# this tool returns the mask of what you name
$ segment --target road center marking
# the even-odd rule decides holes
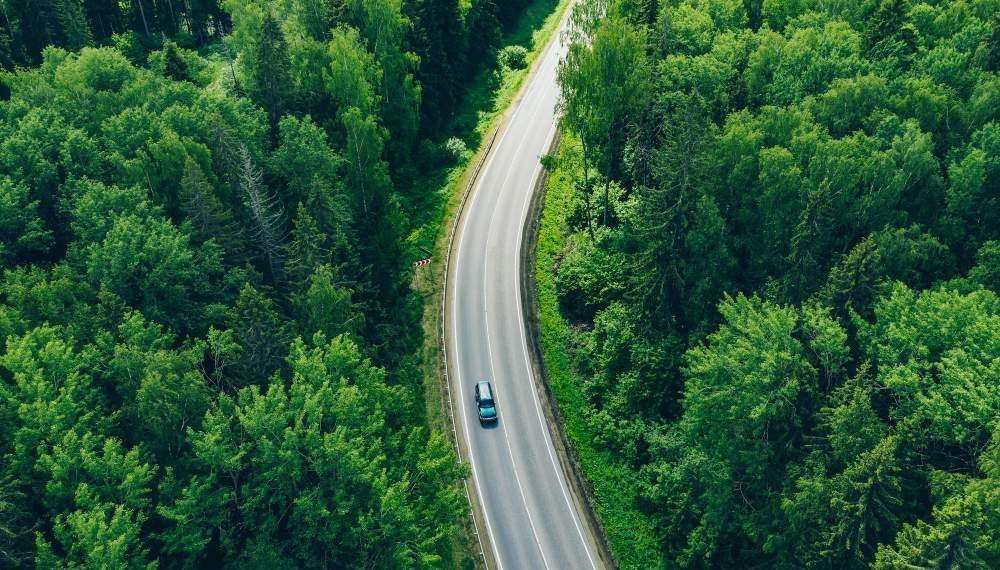
[[[553,55],[559,52],[560,42],[558,34],[556,40],[550,44],[539,68],[539,72],[525,90],[520,101],[486,163],[473,190],[472,201],[464,214],[459,235],[455,264],[456,283],[460,271],[462,246],[461,239],[465,232],[485,179],[514,124],[529,97],[541,84],[539,80]],[[483,508],[485,522],[499,570],[503,568],[499,547],[492,530],[487,503],[483,499],[482,490],[475,461],[461,376],[460,351],[460,336],[453,333],[455,350],[455,380],[457,384],[457,391],[453,398],[459,397],[463,424],[476,491]],[[546,432],[543,437],[564,498],[567,504],[588,558],[594,567],[594,562],[578,521],[576,512],[569,500],[561,472],[554,457],[551,441]],[[533,397],[541,429],[546,430],[541,414],[539,402],[527,357],[527,346],[525,338],[520,291],[519,272],[515,272],[517,292],[518,319],[523,350]],[[537,533],[517,470],[517,466],[506,428],[501,425],[512,467],[534,538],[547,570],[549,567]],[[492,222],[510,176],[516,166],[517,160],[527,140],[526,136],[516,148],[506,175],[500,187],[491,216],[485,247],[488,248],[493,228]],[[484,304],[484,321],[486,330],[488,358],[493,382],[497,380],[494,371],[491,342],[489,332],[489,315]],[[457,299],[452,298],[452,332],[456,331],[458,322]],[[524,214],[522,210],[518,235],[518,253],[523,237]],[[486,292],[486,276],[489,256],[485,256],[484,267],[483,297],[485,302]],[[545,149],[550,145],[555,124],[546,136]],[[530,123],[534,121],[543,106],[537,106],[532,115]],[[533,183],[537,180],[539,165],[537,165],[531,179]],[[525,210],[533,193],[528,192],[524,208]],[[520,264],[515,262],[515,267],[520,268]]]
[[[514,273],[515,288],[518,310],[518,320],[526,370],[532,385],[532,394],[540,427],[544,433],[547,429],[544,421],[538,396],[535,389],[533,372],[528,357],[528,347],[525,335],[525,328],[522,303],[520,273],[520,255],[523,239],[523,222],[518,232],[515,265],[519,270]],[[579,522],[576,510],[570,500],[563,478],[557,477],[562,494],[568,508],[590,564],[596,570],[596,565],[593,558]],[[562,472],[555,457],[553,445],[548,436],[544,437],[547,451],[554,470],[558,473]],[[523,206],[521,220],[526,220],[527,210],[532,198],[532,193],[528,193]],[[555,124],[547,135],[545,148],[549,148],[556,129]],[[533,181],[537,180],[541,166],[540,161],[531,177]]]

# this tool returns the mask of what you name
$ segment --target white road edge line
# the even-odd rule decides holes
[[[555,471],[561,473],[559,465],[555,457],[554,447],[548,434],[541,410],[540,401],[534,386],[532,367],[528,358],[529,348],[526,341],[520,276],[520,254],[523,241],[523,223],[518,231],[516,254],[517,258],[515,264],[519,269],[514,275],[518,309],[518,321],[526,368],[529,378],[532,378],[532,393],[539,422],[542,429],[547,434],[544,438],[549,457]],[[571,514],[575,526],[584,548],[585,553],[593,569],[597,568],[578,519],[577,512],[570,499],[562,477],[558,478],[563,497]],[[521,219],[525,219],[533,194],[529,193],[523,207]],[[546,150],[550,147],[556,129],[554,125],[546,138]],[[533,174],[532,181],[537,181],[541,166],[540,160]]]
[[[503,570],[502,558],[499,551],[499,547],[491,526],[487,506],[482,494],[482,489],[475,463],[471,437],[464,400],[459,399],[464,404],[459,406],[461,411],[466,443],[469,451],[469,461],[475,483],[476,492],[483,509],[483,516],[494,554],[498,570]],[[479,174],[475,185],[472,191],[472,197],[467,209],[462,214],[463,218],[457,240],[452,244],[455,249],[455,274],[459,273],[462,247],[461,238],[464,234],[468,223],[469,214],[473,209],[480,194],[480,190],[486,173],[492,166],[498,153],[494,150],[490,155]],[[461,368],[460,362],[457,356],[460,352],[459,347],[459,338],[458,334],[453,334],[455,349],[455,377],[456,387],[460,398],[462,397]],[[505,126],[504,131],[494,145],[493,149],[499,148],[510,131],[510,127],[524,106],[520,102]],[[457,300],[453,296],[449,296],[452,307],[452,316],[451,327],[455,327],[457,322]],[[525,96],[519,100],[523,102],[533,83],[525,91]],[[446,282],[445,289],[449,288]]]
[[[482,506],[484,519],[496,561],[498,570],[503,570],[502,558],[490,523],[488,509],[482,494],[482,489],[475,463],[466,409],[466,405],[460,405],[466,443],[469,450],[469,460],[476,489],[476,493]],[[455,254],[455,274],[459,273],[462,249],[461,238],[464,234],[468,223],[469,216],[480,194],[480,190],[486,173],[491,167],[498,153],[493,151],[480,172],[478,179],[472,191],[473,195],[468,208],[462,213],[463,217]],[[508,121],[499,139],[495,144],[494,149],[499,148],[509,133],[511,125],[524,107],[523,103],[534,86],[537,79],[537,75],[525,90],[524,95],[520,98],[518,106]],[[458,335],[453,334],[455,347],[455,376],[459,397],[462,395],[461,366],[457,356],[460,352]],[[543,68],[554,47],[560,40],[558,36],[547,48],[548,51],[539,65],[539,69]],[[451,328],[455,327],[457,320],[457,305],[456,300],[452,294],[450,302],[452,306],[452,317]],[[446,291],[449,285],[445,283]],[[527,512],[527,503],[525,507]]]
[[[484,301],[483,312],[487,345],[488,359],[490,367],[490,375],[494,384],[498,383],[493,363],[492,342],[489,330],[489,313],[485,301],[487,297],[487,275],[490,264],[489,245],[496,227],[494,223],[495,215],[500,205],[510,178],[521,155],[528,138],[524,137],[519,143],[510,159],[510,165],[499,187],[495,203],[490,215],[485,244],[486,252],[484,252],[482,297]],[[542,559],[543,565],[546,569],[550,568],[543,549],[523,488],[518,472],[517,463],[514,457],[508,433],[504,424],[498,421],[500,429],[503,432],[514,475],[535,541]],[[534,109],[529,122],[533,123],[543,107],[539,105]],[[547,54],[545,60],[549,59]]]

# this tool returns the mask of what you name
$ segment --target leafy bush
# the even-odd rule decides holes
[[[498,55],[498,61],[503,68],[511,70],[517,70],[522,69],[527,65],[527,49],[521,46],[514,45],[503,48]]]
[[[457,137],[451,137],[445,141],[444,148],[453,160],[454,162],[458,162],[467,157],[469,153],[468,147],[464,141]]]

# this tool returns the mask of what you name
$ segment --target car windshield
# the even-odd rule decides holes
[[[482,415],[485,417],[491,417],[496,414],[495,407],[491,405],[487,406],[482,406],[481,409]]]

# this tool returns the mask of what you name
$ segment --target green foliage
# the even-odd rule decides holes
[[[979,291],[965,295],[946,290],[931,291],[918,295],[898,285],[875,306],[876,321],[871,326],[862,325],[859,335],[886,388],[895,395],[895,414],[915,423],[909,430],[926,444],[937,442],[961,448],[972,456],[989,442],[1000,401],[994,380],[1000,360],[1000,345],[995,334],[1000,308],[996,295],[988,291]]]
[[[267,111],[271,127],[276,129],[278,121],[285,111],[293,107],[291,87],[290,61],[284,35],[275,19],[269,15],[264,18],[260,36],[253,52],[249,54],[250,67],[248,91],[251,97]]]
[[[462,472],[453,461],[439,461],[451,451],[418,430],[406,435],[396,427],[406,416],[401,390],[385,385],[385,373],[360,356],[356,345],[342,336],[327,342],[321,333],[314,338],[314,348],[296,340],[288,357],[292,383],[272,382],[265,391],[255,386],[241,390],[235,397],[224,396],[207,415],[202,429],[191,433],[196,469],[189,482],[178,490],[175,502],[159,511],[168,520],[178,523],[164,536],[168,551],[179,553],[195,564],[208,552],[219,550],[228,559],[253,566],[265,563],[317,566],[332,558],[349,567],[379,566],[418,567],[440,559],[442,515],[459,506],[463,496],[454,488],[430,502],[419,492],[423,486],[452,483]],[[254,521],[246,526],[235,521]]]
[[[182,57],[176,45],[172,42],[165,43],[164,66],[164,74],[171,79],[180,80],[189,80],[190,78],[188,67],[186,62]]]
[[[329,46],[330,64],[324,75],[327,90],[332,96],[339,113],[342,114],[352,108],[366,114],[373,113],[376,103],[375,94],[381,79],[381,70],[374,62],[373,56],[363,46],[358,31],[352,28],[341,28],[333,31]]]
[[[52,232],[46,229],[42,221],[37,214],[38,200],[30,202],[28,189],[21,185],[15,185],[8,178],[0,182],[0,229],[0,261],[7,265],[16,265],[18,261],[26,260],[37,255],[44,255],[52,240]]]
[[[591,45],[572,44],[559,69],[559,80],[564,93],[564,123],[580,135],[583,149],[585,167],[592,163],[605,178],[603,212],[602,220],[605,225],[609,223],[610,210],[609,181],[619,173],[626,128],[632,119],[631,114],[643,105],[649,70],[644,55],[645,36],[642,29],[637,29],[618,19],[613,18],[602,23],[595,33]],[[589,185],[589,177],[585,175],[584,183]]]
[[[142,516],[127,508],[119,505],[108,505],[75,512],[57,519],[54,532],[66,555],[57,554],[55,547],[39,535],[37,542],[36,566],[40,568],[77,568],[110,567],[137,569],[152,569],[157,567],[156,563],[149,560],[148,552],[142,548],[140,537],[141,526],[144,520]]]
[[[164,36],[175,38],[183,45],[203,45],[216,38],[227,24],[219,2],[215,0],[200,0],[193,2],[135,2],[123,3],[111,0],[89,0],[85,2],[69,0],[7,0],[4,5],[3,32],[9,45],[10,63],[20,65],[37,64],[46,46],[55,45],[73,50],[89,45],[113,42],[122,45],[127,43],[137,48],[135,55],[144,54],[148,47],[161,42]],[[133,61],[140,63],[144,56]],[[11,69],[11,65],[5,65],[4,69]]]
[[[196,250],[191,247],[188,237],[162,218],[142,218],[133,215],[117,218],[101,241],[87,246],[81,253],[85,260],[85,276],[95,289],[109,292],[158,321],[182,330],[200,330],[206,319],[210,319],[219,312],[203,300],[214,295],[211,284],[218,281],[222,268],[218,249],[206,245]]]
[[[982,569],[994,567],[1000,560],[1000,552],[997,547],[997,530],[1000,526],[1000,513],[997,509],[998,499],[997,443],[998,439],[994,433],[991,446],[981,457],[981,470],[986,473],[986,479],[971,479],[957,492],[941,505],[935,506],[930,521],[921,520],[903,527],[894,546],[880,546],[873,568],[880,569],[922,565],[944,568],[965,568]]]
[[[502,31],[526,4],[442,2],[277,0],[168,2],[87,0],[6,1],[0,19],[0,65],[4,68],[0,128],[0,566],[60,568],[242,566],[438,568],[455,559],[454,535],[468,505],[459,483],[466,475],[444,435],[428,428],[416,379],[420,298],[409,290],[411,251],[404,237],[429,222],[425,201],[439,174],[413,153],[423,133],[442,134],[469,78],[486,73]],[[471,34],[482,39],[468,60],[464,56]]]
[[[503,48],[499,53],[497,58],[499,63],[503,68],[512,70],[523,69],[526,65],[527,50],[522,46],[513,45]]]
[[[985,568],[997,562],[991,540],[1000,526],[982,491],[995,484],[991,463],[998,417],[996,267],[996,155],[995,77],[987,51],[996,29],[992,2],[952,3],[675,0],[660,2],[582,2],[574,20],[574,42],[560,71],[565,128],[582,141],[582,160],[558,165],[573,192],[562,247],[544,269],[557,286],[562,315],[543,314],[543,321],[566,318],[575,325],[555,349],[571,353],[585,401],[577,405],[601,447],[642,483],[624,502],[637,501],[654,522],[666,567],[890,568],[909,567]],[[595,214],[594,181],[608,188],[603,216]]]
[[[653,568],[660,565],[653,522],[638,506],[633,489],[639,483],[636,472],[620,460],[618,449],[613,452],[603,443],[610,439],[608,425],[616,428],[616,418],[606,413],[609,422],[602,424],[595,421],[586,388],[598,382],[583,377],[574,370],[572,357],[566,346],[572,337],[571,328],[561,314],[555,273],[552,268],[560,260],[568,235],[566,223],[574,197],[574,177],[579,169],[579,143],[568,133],[560,144],[554,170],[550,176],[539,230],[537,255],[534,269],[538,290],[540,338],[548,383],[563,414],[564,428],[584,471],[593,487],[593,506],[601,518],[604,531],[622,568]],[[609,357],[615,357],[639,343],[633,335],[607,351]],[[594,392],[602,396],[603,390],[599,386]],[[635,403],[623,399],[626,405]]]
[[[322,333],[328,337],[334,337],[344,333],[359,332],[362,327],[364,317],[356,312],[352,302],[350,289],[335,283],[333,270],[327,265],[317,266],[299,293],[294,294],[291,300],[295,309],[300,328],[299,333],[308,339],[317,333]]]

